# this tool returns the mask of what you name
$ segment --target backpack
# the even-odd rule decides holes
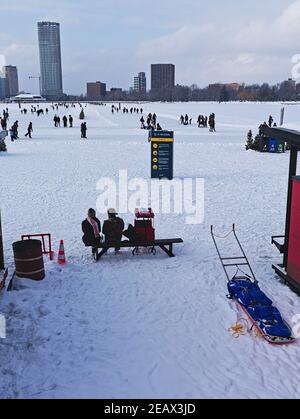
[[[123,232],[124,237],[128,238],[130,242],[137,243],[142,241],[143,239],[143,237],[138,233],[136,231],[133,225],[131,224],[130,223],[127,230]]]

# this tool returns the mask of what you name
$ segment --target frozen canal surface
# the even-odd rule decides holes
[[[250,128],[254,130],[272,114],[278,124],[282,104],[220,104],[210,103],[168,104],[143,104],[144,114],[155,111],[163,128],[175,131],[175,175],[179,178],[203,178],[205,182],[205,219],[201,225],[185,225],[185,215],[158,215],[156,221],[157,237],[183,237],[184,245],[175,246],[176,258],[170,259],[159,253],[154,257],[145,254],[135,258],[126,250],[117,256],[110,252],[98,265],[92,262],[90,251],[82,245],[81,223],[89,207],[95,207],[99,192],[96,187],[98,180],[104,177],[118,179],[119,170],[128,170],[129,180],[138,177],[149,179],[150,151],[146,132],[139,129],[139,115],[112,114],[110,108],[90,105],[85,109],[88,129],[88,141],[80,140],[79,107],[65,113],[74,115],[74,129],[54,129],[52,120],[55,113],[51,110],[48,116],[22,115],[16,105],[9,105],[11,123],[19,119],[21,140],[13,143],[8,142],[8,154],[0,153],[0,198],[3,221],[6,257],[12,272],[13,264],[11,245],[24,233],[52,232],[56,252],[60,239],[64,239],[68,264],[61,269],[55,262],[46,261],[47,279],[40,283],[17,279],[15,292],[0,295],[0,312],[7,317],[7,338],[0,341],[0,398],[211,398],[300,397],[300,360],[299,343],[288,347],[272,347],[263,340],[248,336],[235,340],[227,330],[240,318],[236,306],[226,298],[226,281],[210,237],[209,227],[213,223],[221,234],[226,233],[234,222],[261,286],[279,308],[289,322],[300,312],[300,299],[277,279],[270,266],[281,259],[270,243],[271,235],[284,233],[284,227],[289,154],[273,155],[245,151],[246,135]],[[216,112],[217,133],[213,134],[194,125],[198,114],[207,114]],[[286,127],[300,128],[300,105],[286,106]],[[186,113],[194,117],[193,126],[183,127],[178,124],[179,115]],[[32,120],[34,131],[32,140],[23,140],[28,123]],[[224,243],[227,256],[235,251],[230,241]],[[133,221],[133,214],[121,214],[127,224]],[[59,112],[61,118],[65,112],[62,108]]]

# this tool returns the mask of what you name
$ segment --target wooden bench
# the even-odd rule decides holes
[[[156,240],[152,242],[136,242],[124,241],[116,243],[104,243],[98,246],[95,250],[94,257],[97,262],[107,253],[109,249],[114,248],[133,248],[132,254],[136,256],[139,252],[139,248],[149,248],[149,253],[156,254],[156,248],[159,247],[163,251],[170,257],[175,257],[173,250],[173,244],[179,244],[183,243],[183,239],[177,238],[175,239],[166,239]]]

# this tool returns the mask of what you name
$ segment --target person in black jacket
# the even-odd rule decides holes
[[[86,139],[87,139],[87,125],[85,122],[81,124],[81,138]]]
[[[63,117],[63,124],[66,129],[68,126],[68,119],[66,115]]]
[[[82,239],[84,244],[88,247],[92,247],[93,249],[93,253],[95,253],[96,249],[95,249],[100,243],[101,225],[100,221],[96,216],[96,212],[95,210],[91,208],[88,212],[88,216],[82,223],[82,230],[84,234],[83,238]]]
[[[108,220],[105,221],[103,227],[102,231],[105,236],[105,242],[111,244],[117,244],[121,242],[124,229],[125,225],[123,220],[116,215],[118,215],[115,209],[109,209],[108,212]],[[121,249],[118,247],[116,247],[115,252],[119,251]]]
[[[28,135],[30,139],[32,138],[33,126],[32,122],[31,121],[28,127],[27,132],[25,135],[25,137],[28,137]]]

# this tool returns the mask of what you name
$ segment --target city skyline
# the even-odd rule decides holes
[[[152,63],[171,62],[176,65],[176,82],[183,85],[197,84],[201,87],[214,82],[274,83],[291,77],[291,57],[299,52],[297,42],[300,31],[298,23],[300,16],[300,1],[280,0],[281,1],[267,0],[262,4],[257,0],[244,2],[243,8],[237,8],[236,1],[230,0],[226,3],[226,7],[218,0],[208,4],[202,1],[186,1],[184,5],[167,0],[157,9],[159,3],[154,0],[153,5],[155,18],[150,25],[144,25],[148,15],[142,6],[147,3],[133,0],[124,8],[122,1],[116,0],[119,8],[113,6],[106,0],[101,5],[91,0],[84,7],[80,2],[65,0],[60,2],[44,0],[42,5],[35,0],[28,0],[25,7],[20,0],[15,0],[13,5],[0,5],[0,10],[5,17],[0,34],[0,53],[5,55],[7,64],[17,65],[19,72],[21,90],[38,92],[38,81],[28,80],[29,75],[39,73],[39,58],[36,31],[36,23],[43,20],[58,21],[61,25],[61,38],[64,67],[64,89],[67,94],[79,94],[84,93],[87,80],[98,80],[100,76],[110,86],[119,86],[127,91],[132,82],[133,75],[143,70],[150,81],[150,67]],[[13,27],[7,23],[13,20],[19,23]]]

